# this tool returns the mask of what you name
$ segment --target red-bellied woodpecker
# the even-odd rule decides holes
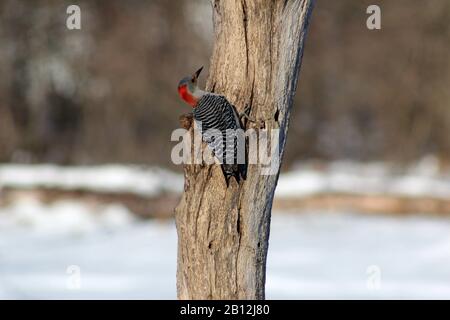
[[[181,80],[178,85],[178,92],[183,100],[193,107],[193,117],[197,125],[201,130],[202,138],[213,152],[215,157],[219,160],[228,187],[230,179],[233,175],[238,183],[240,178],[245,179],[246,170],[245,167],[245,140],[243,137],[242,125],[239,117],[234,107],[224,96],[204,91],[199,89],[197,83],[198,78],[203,68],[203,66],[191,76],[186,77]]]

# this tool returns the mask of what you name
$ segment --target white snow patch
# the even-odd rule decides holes
[[[80,235],[94,231],[99,228],[110,230],[124,226],[132,223],[135,219],[132,213],[126,208],[120,204],[113,204],[102,206],[99,205],[95,206],[76,201],[61,201],[55,202],[50,205],[42,204],[36,199],[31,198],[29,199],[24,199],[5,208],[0,208],[0,234],[6,234],[20,228],[43,234],[53,234]]]
[[[301,197],[323,193],[339,193],[407,196],[411,197],[420,196],[439,198],[450,198],[450,172],[440,172],[437,160],[432,157],[428,157],[405,169],[400,169],[385,163],[361,163],[345,161],[333,162],[319,167],[314,163],[299,163],[296,169],[281,174],[275,194],[278,197]],[[53,188],[67,190],[80,190],[111,193],[130,193],[145,196],[156,196],[164,192],[179,193],[183,190],[183,179],[182,175],[158,168],[150,168],[137,166],[115,165],[68,167],[62,167],[54,165],[18,165],[9,164],[0,166],[0,189],[5,187],[24,188]]]
[[[9,164],[0,166],[0,189],[4,187],[27,188],[37,188],[41,187],[68,190],[83,190],[99,192],[128,193],[132,193],[147,196],[154,196],[164,192],[174,192],[178,193],[182,191],[183,183],[183,179],[181,175],[157,168],[147,168],[135,166],[115,165],[64,167],[49,164],[45,165],[26,165]]]
[[[113,207],[96,210],[88,206],[72,203],[61,203],[50,206],[29,203],[18,204],[0,212],[0,297],[11,299],[27,298],[32,299],[176,299],[176,230],[173,222],[129,220],[123,208]],[[404,299],[409,298],[450,299],[450,219],[415,217],[399,219],[382,216],[370,216],[347,214],[311,212],[299,215],[274,213],[272,221],[267,270],[267,299],[306,299],[317,298]],[[380,290],[371,290],[367,285],[369,278],[367,268],[373,265],[378,266],[381,272]],[[67,284],[72,274],[67,273],[67,268],[72,265],[79,266],[80,272],[80,289],[71,289]]]
[[[280,175],[279,182],[275,193],[276,197],[301,197],[321,193],[339,193],[362,194],[388,195],[413,197],[418,196],[424,196],[438,198],[450,198],[450,173],[439,173],[439,167],[435,158],[426,158],[414,165],[402,170],[383,163],[370,163],[366,164],[353,162],[334,162],[319,168],[313,163],[300,163],[295,170]]]
[[[300,215],[290,215],[274,214],[272,222],[267,269],[267,298],[272,299],[345,299],[349,298],[358,299],[446,299],[450,298],[450,239],[448,235],[450,230],[450,219],[418,216],[407,218],[395,218],[383,216],[365,216],[361,214],[346,214],[313,212]],[[380,286],[378,290],[368,286],[370,275],[367,271],[370,266],[377,266],[380,271]]]

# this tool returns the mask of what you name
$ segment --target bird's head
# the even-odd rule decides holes
[[[196,71],[193,75],[184,77],[185,78],[181,79],[178,85],[178,90],[179,94],[183,100],[193,107],[197,105],[198,100],[203,96],[204,92],[198,88],[198,78],[203,68],[202,67]]]

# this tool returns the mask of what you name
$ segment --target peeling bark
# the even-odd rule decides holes
[[[232,179],[227,189],[220,168],[216,165],[185,165],[185,191],[179,204],[175,210],[178,236],[178,255],[177,290],[179,299],[265,299],[265,278],[271,211],[274,193],[278,178],[279,166],[275,175],[261,175],[262,165],[249,165],[247,179],[239,183]],[[280,159],[284,150],[292,101],[296,88],[308,23],[312,8],[313,0],[288,0],[284,1],[268,0],[212,0],[215,37],[215,43],[206,90],[222,94],[241,112],[247,104],[251,107],[251,116],[263,120],[264,130],[279,129]],[[256,123],[247,123],[246,128],[261,129]],[[183,120],[183,126],[189,123]]]

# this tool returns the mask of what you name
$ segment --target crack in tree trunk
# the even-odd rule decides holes
[[[185,190],[179,204],[175,210],[178,236],[178,258],[177,283],[178,299],[265,299],[265,276],[271,209],[279,172],[279,165],[273,175],[262,175],[262,164],[252,164],[248,166],[247,179],[238,183],[232,179],[227,189],[219,165],[205,166],[189,163],[185,168]],[[279,129],[279,157],[283,154],[288,126],[288,120],[297,83],[298,73],[302,57],[304,40],[312,6],[313,0],[290,0],[286,1],[260,0],[251,1],[241,0],[212,0],[215,42],[207,85],[207,89],[222,94],[241,111],[249,104],[252,116],[261,119],[271,118],[264,122],[264,130]],[[253,123],[247,123],[248,127],[254,128],[259,133],[263,132]]]

